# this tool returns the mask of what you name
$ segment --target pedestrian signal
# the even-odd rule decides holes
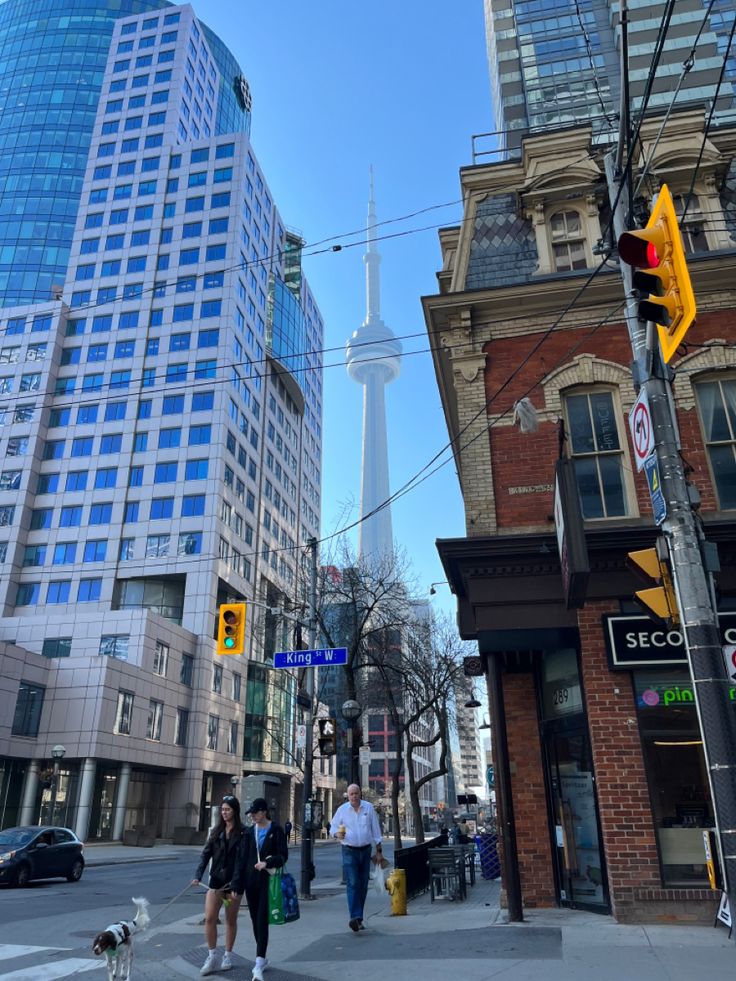
[[[246,604],[242,603],[236,604],[224,604],[219,607],[218,622],[217,653],[221,655],[244,655],[245,638]]]
[[[667,185],[662,185],[654,208],[645,229],[622,233],[618,241],[619,259],[638,270],[633,273],[633,285],[641,297],[638,307],[638,316],[640,320],[653,322],[657,324],[663,359],[667,364],[674,355],[696,315],[696,304],[673,200]]]
[[[321,718],[317,720],[318,726],[318,741],[319,751],[321,756],[328,756],[335,755],[336,751],[336,720],[332,718]]]
[[[656,547],[627,553],[629,564],[633,571],[646,581],[659,584],[649,588],[637,591],[634,596],[643,607],[645,612],[671,625],[679,624],[679,613],[674,589],[667,560],[667,547],[664,539],[659,539]]]

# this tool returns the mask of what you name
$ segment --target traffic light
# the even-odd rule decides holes
[[[336,751],[336,720],[333,718],[320,718],[317,720],[318,726],[318,741],[319,751],[321,756],[328,756],[335,755]]]
[[[235,604],[223,604],[219,606],[218,622],[217,653],[221,655],[244,655],[245,639],[246,604],[242,603]]]
[[[627,553],[628,559],[633,571],[649,582],[655,581],[658,585],[636,592],[635,597],[644,607],[646,612],[669,624],[676,624],[680,621],[676,598],[668,564],[666,540],[659,538],[656,547]]]
[[[618,240],[619,259],[637,269],[633,276],[633,285],[642,297],[638,306],[639,320],[651,321],[657,324],[663,359],[668,364],[681,343],[696,314],[696,305],[672,196],[666,184],[662,185],[654,208],[645,229],[623,233]]]

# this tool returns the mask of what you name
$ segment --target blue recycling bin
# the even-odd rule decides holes
[[[480,833],[475,839],[480,859],[481,871],[481,875],[483,879],[491,880],[499,878],[501,874],[500,860],[497,849],[498,835],[493,833]]]

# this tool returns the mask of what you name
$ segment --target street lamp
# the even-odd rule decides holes
[[[441,585],[445,584],[450,585],[449,581],[438,581],[430,584],[429,591],[429,595],[436,595],[437,591],[434,587],[437,585]]]
[[[356,721],[360,718],[362,711],[361,705],[355,699],[349,699],[344,702],[341,707],[341,714],[344,720],[348,723],[347,736],[347,743],[349,754],[349,783],[359,784],[358,756],[357,758],[354,734]]]
[[[66,751],[65,746],[58,744],[53,747],[51,752],[54,762],[54,767],[52,791],[50,805],[50,824],[55,824],[54,815],[56,806],[59,776],[59,772],[60,762],[65,755]]]

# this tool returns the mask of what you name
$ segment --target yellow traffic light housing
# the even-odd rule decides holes
[[[217,653],[221,655],[244,655],[245,639],[246,604],[242,603],[236,604],[223,604],[219,607],[218,620]]]
[[[638,306],[639,318],[657,324],[663,359],[667,364],[674,355],[696,315],[696,304],[673,200],[667,185],[662,185],[654,208],[645,229],[623,233],[618,240],[619,259],[638,270],[633,274],[633,285],[643,297]]]
[[[648,582],[655,581],[657,586],[637,591],[635,597],[648,613],[669,624],[676,625],[679,621],[679,613],[674,589],[666,557],[666,543],[660,538],[656,547],[627,553],[632,570]]]

